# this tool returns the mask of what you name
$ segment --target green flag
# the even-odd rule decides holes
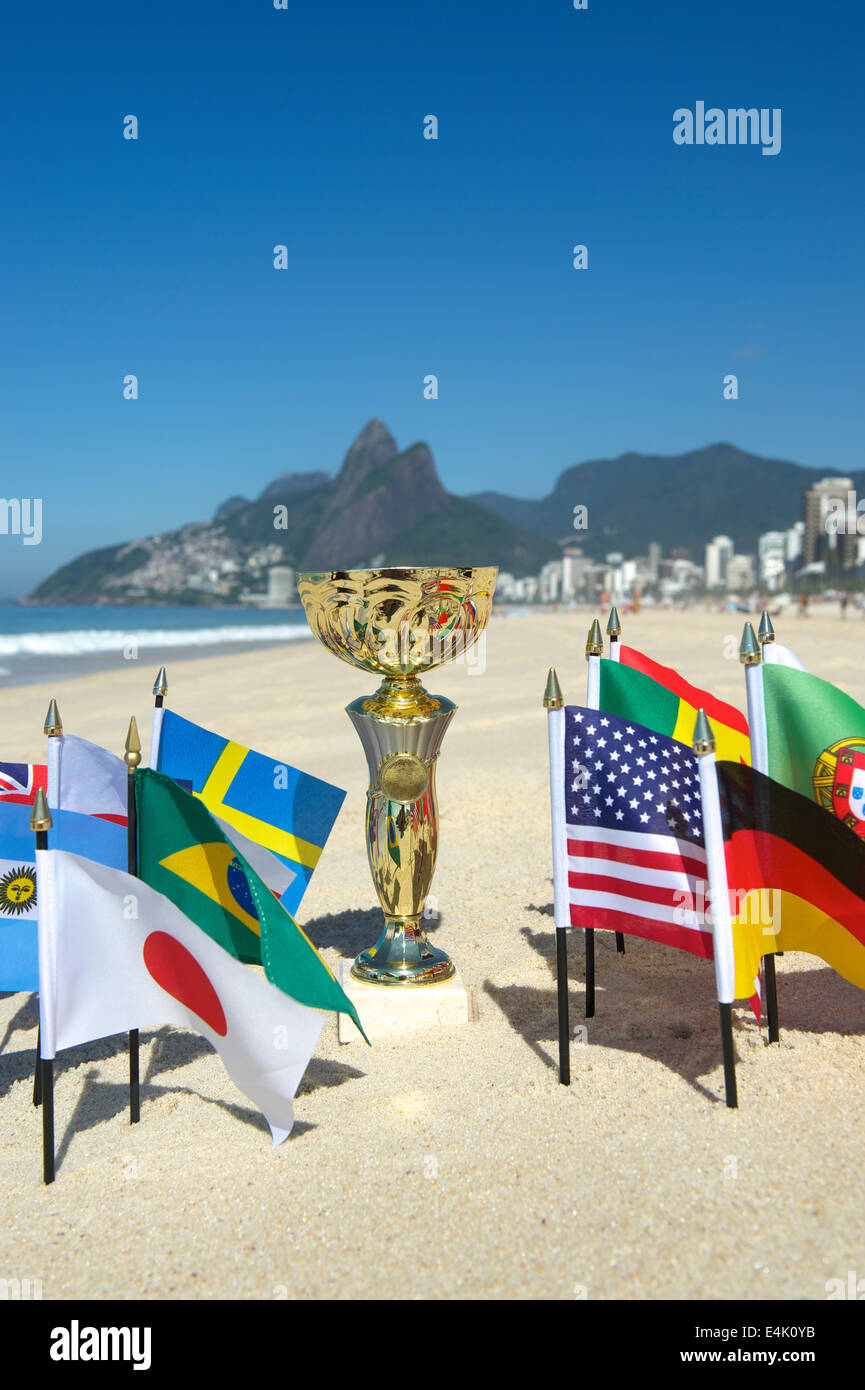
[[[653,677],[620,661],[600,659],[600,709],[606,713],[637,722],[656,733],[677,738],[676,730],[680,707],[680,696]],[[688,734],[693,731],[693,713]]]
[[[865,708],[833,685],[805,671],[764,662],[763,680],[768,752],[768,773],[773,779],[813,799],[859,834],[865,834]]]
[[[363,1033],[355,1008],[304,933],[251,866],[228,839],[202,802],[168,777],[149,769],[138,769],[135,778],[139,877],[177,906],[199,928],[239,961],[261,964],[270,983],[308,1007],[347,1013]]]

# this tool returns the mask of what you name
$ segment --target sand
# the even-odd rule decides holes
[[[714,980],[709,964],[629,937],[625,957],[599,932],[597,1014],[573,1050],[573,1085],[558,1085],[545,717],[540,703],[548,665],[556,664],[568,700],[585,695],[584,641],[590,614],[494,618],[482,674],[456,667],[434,673],[427,685],[459,703],[440,761],[441,845],[434,888],[442,916],[433,936],[455,958],[470,992],[472,1022],[394,1043],[340,1045],[330,1019],[297,1097],[295,1131],[281,1149],[272,1149],[264,1120],[232,1085],[210,1046],[193,1033],[160,1028],[142,1032],[142,1120],[128,1126],[124,1039],[109,1039],[63,1054],[56,1063],[57,1182],[41,1186],[39,1118],[30,1101],[37,1015],[31,996],[0,996],[0,1278],[41,1278],[44,1298],[284,1298],[825,1299],[827,1280],[865,1271],[861,1154],[865,1131],[865,997],[815,958],[788,954],[779,963],[781,1046],[769,1047],[744,1006],[736,1011],[739,1111],[724,1107]],[[188,717],[344,786],[349,796],[303,905],[300,921],[333,968],[376,939],[379,918],[362,842],[365,760],[342,707],[374,684],[312,643],[269,652],[169,663],[170,704]],[[130,712],[148,732],[154,662],[119,662],[116,672],[0,692],[4,759],[39,758],[47,700],[56,695],[66,728],[121,751]],[[643,613],[628,622],[624,638],[741,706],[745,685],[734,651],[743,618],[694,612]],[[777,630],[810,666],[865,702],[865,622],[839,622],[835,605],[804,620],[791,615]],[[583,1025],[583,947],[575,935],[570,949],[571,1024]]]

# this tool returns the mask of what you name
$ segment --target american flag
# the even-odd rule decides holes
[[[47,770],[45,765],[36,765],[0,762],[0,802],[16,804],[32,805],[35,801],[36,793],[39,787],[46,791],[46,782]]]
[[[706,922],[708,890],[697,758],[683,744],[614,715],[578,707],[565,708],[565,815],[570,916],[571,925],[629,933],[713,958],[712,926]]]

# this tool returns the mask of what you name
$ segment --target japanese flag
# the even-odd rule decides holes
[[[39,892],[39,962],[42,1057],[52,1058],[56,1051],[137,1028],[173,1024],[197,1030],[214,1045],[233,1081],[265,1115],[276,1145],[287,1137],[294,1123],[293,1098],[319,1037],[325,1014],[294,1001],[210,939],[164,896],[128,874],[59,850],[36,851]]]

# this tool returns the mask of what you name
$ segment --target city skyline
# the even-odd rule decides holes
[[[31,595],[36,603],[180,603],[265,601],[266,578],[307,569],[403,565],[417,561],[417,536],[407,552],[400,531],[421,522],[434,539],[429,562],[463,563],[457,551],[478,530],[487,559],[507,575],[516,562],[516,574],[545,589],[552,555],[577,542],[589,546],[591,562],[599,566],[608,552],[621,551],[632,571],[635,557],[663,553],[681,568],[687,560],[689,583],[697,582],[694,555],[701,552],[720,521],[736,565],[749,569],[748,555],[762,556],[764,546],[781,547],[787,560],[805,550],[807,564],[818,559],[815,528],[810,499],[819,493],[824,513],[831,493],[841,492],[833,507],[846,506],[858,483],[865,494],[865,473],[828,479],[789,461],[761,459],[724,444],[674,457],[627,454],[616,460],[588,461],[562,473],[540,503],[498,494],[458,500],[444,492],[431,450],[417,443],[401,449],[384,422],[373,418],[358,434],[335,472],[305,472],[271,480],[257,496],[223,498],[207,520],[186,519],[175,529],[77,555],[73,566],[56,571]],[[743,514],[737,506],[722,508],[700,480],[735,475],[742,486],[762,465],[772,482]],[[791,550],[783,533],[798,536],[803,496],[808,535]],[[857,541],[850,535],[841,539],[844,565],[855,563]],[[20,510],[24,546],[30,509],[26,498]],[[647,488],[644,477],[656,463],[659,481]],[[9,521],[0,498],[0,532]],[[640,582],[659,577],[656,564],[650,577],[642,568]],[[358,531],[357,516],[368,518]],[[795,482],[801,469],[803,490]]]

